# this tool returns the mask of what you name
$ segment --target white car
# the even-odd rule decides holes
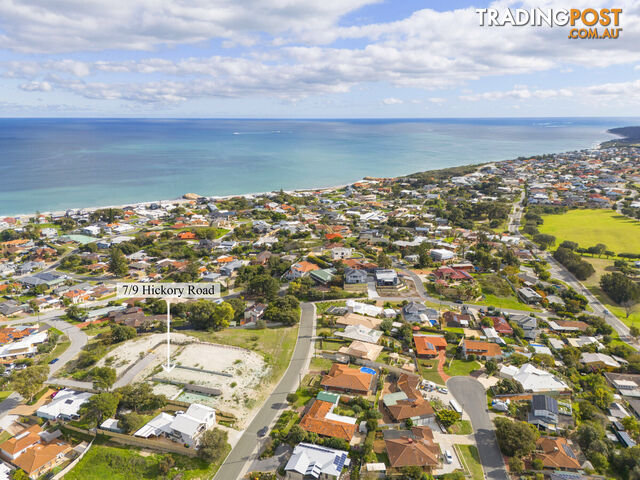
[[[449,450],[445,450],[443,456],[444,454],[444,459],[447,464],[451,464],[453,462],[453,458],[451,453]]]
[[[437,391],[443,394],[447,394],[448,393],[448,389],[444,387],[440,387],[436,390],[439,390]]]

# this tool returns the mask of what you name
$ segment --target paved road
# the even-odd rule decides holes
[[[59,357],[58,361],[50,366],[50,375],[52,376],[59,371],[70,361],[76,357],[87,343],[88,339],[87,335],[81,330],[75,326],[65,321],[58,319],[53,319],[45,321],[47,324],[63,332],[70,340],[71,344]]]
[[[119,378],[114,384],[112,388],[114,389],[122,387],[127,385],[132,382],[138,374],[144,370],[150,365],[156,362],[162,361],[162,359],[159,355],[155,353],[148,354],[136,363]]]
[[[313,350],[313,334],[316,315],[315,305],[304,302],[301,306],[301,319],[297,342],[294,351],[290,364],[282,379],[256,415],[214,477],[215,480],[231,480],[241,478],[245,468],[253,458],[253,454],[259,442],[257,432],[266,426],[271,426],[284,408],[288,405],[286,398],[287,394],[296,391],[303,373],[308,367],[308,363]]]
[[[447,387],[470,417],[483,469],[488,480],[509,480],[504,461],[498,446],[493,424],[486,409],[487,399],[485,390],[481,383],[471,377],[452,377],[447,383]]]

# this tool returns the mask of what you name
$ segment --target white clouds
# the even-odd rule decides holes
[[[333,27],[340,17],[365,5],[378,2],[380,0],[323,0],[318,2],[305,0],[242,0],[191,0],[187,2],[179,0],[19,0],[0,0],[0,31],[5,32],[0,38],[0,44],[15,51],[52,53],[114,49],[135,50],[150,50],[162,45],[171,46],[203,42],[216,38],[222,39],[233,45],[253,45],[258,41],[261,33],[277,36],[319,35]]]
[[[502,27],[494,28],[480,27],[474,7],[445,12],[423,9],[400,21],[343,27],[337,22],[344,15],[379,0],[325,0],[317,3],[306,0],[246,0],[241,2],[229,0],[112,0],[108,3],[101,0],[0,0],[0,46],[20,52],[70,53],[66,59],[12,61],[0,65],[2,76],[23,80],[19,88],[26,91],[65,91],[90,99],[115,100],[138,103],[178,103],[197,98],[228,98],[260,96],[293,102],[307,97],[349,92],[355,85],[375,83],[400,89],[418,88],[430,91],[468,86],[479,79],[515,75],[534,75],[540,72],[568,72],[576,68],[605,68],[612,65],[640,63],[640,4],[633,0],[619,0],[616,5],[623,9],[623,34],[619,40],[569,40],[565,28]],[[577,97],[576,89],[517,87],[510,90],[459,95],[463,101],[522,100]],[[182,58],[162,48],[196,43],[206,53],[211,38],[238,47],[236,55],[206,55]],[[100,53],[74,55],[81,51],[117,50],[156,50],[145,56],[129,53],[105,56]],[[564,6],[553,0],[523,0],[522,8]],[[608,0],[575,0],[573,7],[597,7]],[[446,100],[440,91],[421,101],[441,106]],[[402,102],[391,88],[381,104],[398,105]],[[335,40],[356,40],[358,48],[339,47]],[[516,0],[497,0],[493,5],[501,8],[514,4]]]
[[[635,103],[640,102],[640,80],[625,82],[614,82],[602,84],[555,89],[530,89],[525,86],[518,86],[513,89],[505,91],[492,91],[474,94],[467,94],[459,96],[459,100],[470,101],[487,101],[510,100],[516,103],[523,100],[543,100],[559,98],[572,98],[582,103],[601,102]]]
[[[33,92],[35,91],[48,92],[52,90],[52,87],[50,83],[45,81],[42,82],[35,81],[22,84],[19,87],[21,90]]]

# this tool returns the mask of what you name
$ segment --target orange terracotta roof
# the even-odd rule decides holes
[[[485,341],[469,340],[465,339],[464,344],[466,349],[469,353],[473,353],[491,357],[494,356],[500,356],[502,353],[500,346],[494,343],[484,342]]]
[[[536,456],[541,459],[545,467],[550,468],[580,469],[581,466],[577,459],[575,454],[569,445],[566,439],[561,437],[556,438],[540,437],[536,443],[536,449],[543,452]]]
[[[47,444],[39,444],[29,449],[12,462],[17,466],[23,469],[29,475],[46,465],[55,459],[59,454],[67,452],[71,449],[70,445],[61,441],[56,441],[58,442]]]
[[[23,450],[28,447],[37,443],[40,441],[40,434],[42,430],[39,425],[35,425],[23,430],[13,437],[0,444],[0,449],[9,454],[13,455]]]
[[[330,411],[334,404],[332,403],[316,399],[305,416],[301,419],[300,427],[307,431],[330,437],[341,438],[345,440],[350,441],[355,433],[356,428],[356,424],[350,424],[328,419],[325,418]]]
[[[351,368],[347,365],[339,364],[333,364],[329,373],[323,377],[321,384],[323,387],[354,391],[357,392],[367,393],[370,391],[373,375],[365,373],[356,368]]]
[[[440,447],[434,440],[433,433],[429,427],[413,427],[410,433],[396,438],[385,440],[385,443],[391,467],[397,468],[409,466],[420,466],[433,467],[439,464]]]
[[[414,341],[416,348],[416,353],[419,355],[437,355],[438,349],[446,349],[447,345],[446,339],[444,337],[436,336],[414,336]]]
[[[291,267],[292,269],[305,273],[315,270],[319,270],[321,268],[316,265],[310,262],[306,261],[302,261],[298,262]]]

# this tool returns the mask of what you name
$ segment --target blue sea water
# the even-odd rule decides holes
[[[265,120],[177,119],[0,119],[0,214],[15,214],[63,210],[69,208],[114,205],[176,198],[189,191],[210,196],[328,186],[355,181],[365,176],[393,176],[452,166],[502,160],[523,156],[588,148],[614,136],[606,133],[608,128],[638,124],[637,119],[595,118],[513,119]]]

